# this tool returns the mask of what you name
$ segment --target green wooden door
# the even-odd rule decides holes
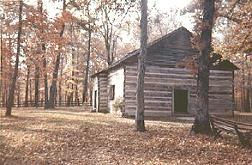
[[[188,107],[188,91],[186,90],[174,89],[174,113],[185,113],[189,112],[187,111]]]

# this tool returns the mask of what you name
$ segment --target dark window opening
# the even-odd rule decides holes
[[[110,100],[114,100],[115,90],[115,85],[110,85],[109,90],[109,98]]]
[[[185,113],[189,112],[187,111],[188,105],[188,91],[186,90],[179,90],[175,89],[174,92],[174,113]]]

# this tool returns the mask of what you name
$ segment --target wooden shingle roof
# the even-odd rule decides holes
[[[167,34],[162,37],[157,39],[152,42],[148,43],[147,50],[148,48],[148,52],[154,52],[157,50],[164,49],[158,47],[158,49],[155,49],[155,46],[159,45],[161,47],[165,44],[167,40],[174,40],[174,37],[176,37],[176,34],[183,32],[190,37],[192,36],[192,33],[189,31],[184,27],[181,27],[175,30],[170,33]],[[93,77],[101,73],[103,73],[107,72],[112,69],[116,67],[120,66],[126,62],[127,62],[133,59],[133,61],[136,61],[138,54],[139,56],[140,50],[141,49],[137,49],[128,53],[123,57],[120,60],[116,61],[113,63],[107,68],[103,70],[92,75],[91,77]],[[147,57],[147,59],[151,59],[151,57]],[[181,48],[176,48],[181,50],[183,49]],[[177,43],[171,43],[175,45]],[[187,51],[186,49],[183,51]],[[163,52],[158,52],[161,53]],[[188,42],[190,42],[189,40]],[[169,49],[171,49],[170,47]]]

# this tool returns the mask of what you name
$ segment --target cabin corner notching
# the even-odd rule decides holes
[[[191,33],[186,29],[182,27],[153,42],[148,45],[148,53],[146,59],[146,68],[144,89],[145,99],[145,116],[159,116],[182,115],[194,114],[196,107],[196,95],[197,81],[195,76],[192,71],[183,67],[178,69],[177,64],[186,58],[191,57],[197,54],[197,50],[193,49],[191,45]],[[93,110],[100,112],[112,112],[116,110],[115,105],[120,104],[121,111],[127,115],[134,116],[136,111],[136,93],[137,71],[137,57],[139,53],[139,49],[129,53],[120,60],[112,64],[109,68],[97,73],[92,76],[94,82],[93,91]],[[220,69],[210,70],[209,91],[209,106],[210,112],[222,112],[231,111],[233,108],[233,70]]]

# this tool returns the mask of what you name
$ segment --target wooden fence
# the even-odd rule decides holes
[[[61,101],[63,102],[55,102],[55,107],[67,107],[82,106],[91,106],[91,102],[83,102],[85,103],[77,102],[67,102]],[[36,101],[30,101],[26,102],[22,102],[13,104],[13,107],[44,107],[44,103],[43,101],[39,101],[37,104],[37,106],[35,102]],[[4,103],[0,102],[0,107],[4,107],[7,105]]]
[[[210,118],[211,125],[214,133],[216,137],[221,137],[221,133],[224,132],[229,134],[233,134],[238,136],[239,140],[243,146],[252,146],[252,124],[239,122],[230,120],[223,118],[211,115]]]

